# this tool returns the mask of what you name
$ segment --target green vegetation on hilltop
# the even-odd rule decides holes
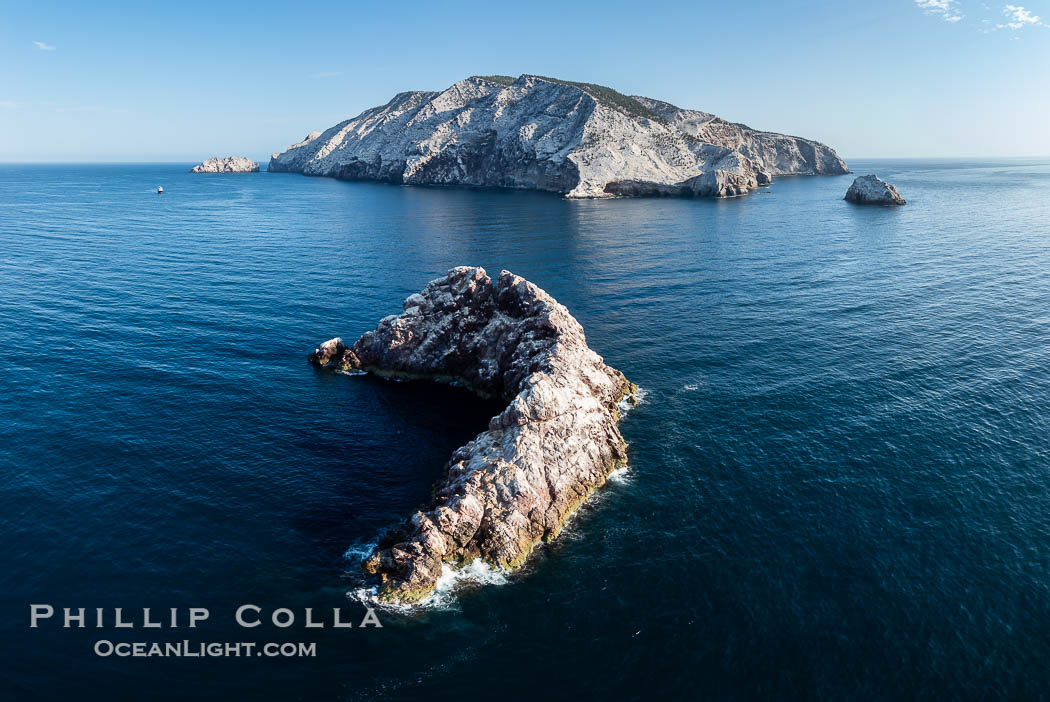
[[[538,78],[555,83],[571,86],[582,90],[601,103],[614,108],[632,117],[651,120],[665,124],[666,120],[657,113],[630,97],[608,87],[596,84],[570,81],[544,76],[535,76]]]
[[[629,116],[642,119],[646,119],[662,123],[667,123],[665,119],[656,112],[640,103],[636,100],[611,88],[597,84],[571,81],[545,76],[536,76],[536,78],[553,83],[574,87],[583,91],[600,103],[613,108]],[[513,77],[504,75],[478,75],[472,77],[506,86],[513,84],[517,79]]]
[[[513,77],[504,75],[478,75],[472,77],[506,86],[513,84],[517,79]]]

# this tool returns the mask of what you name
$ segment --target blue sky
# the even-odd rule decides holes
[[[0,161],[197,161],[216,154],[244,154],[258,159],[408,89],[440,89],[468,75],[535,73],[604,84],[629,94],[644,94],[767,129],[823,140],[846,157],[957,156],[1050,156],[1050,0],[1016,0],[1026,5],[960,0],[884,0],[880,2],[616,2],[344,2],[283,3],[231,0],[156,2],[0,2]]]

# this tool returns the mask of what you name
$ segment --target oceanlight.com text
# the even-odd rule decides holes
[[[187,640],[176,642],[114,642],[103,639],[95,643],[93,649],[97,656],[106,657],[160,658],[165,657],[192,658],[249,657],[316,657],[316,643],[270,642],[266,643],[250,642],[192,642]]]

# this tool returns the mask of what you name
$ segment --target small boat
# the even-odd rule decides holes
[[[157,191],[158,194],[163,194],[164,192],[164,190],[162,186],[158,186]]]

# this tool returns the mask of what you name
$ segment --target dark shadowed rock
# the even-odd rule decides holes
[[[462,565],[479,558],[496,567],[512,569],[521,565],[540,541],[554,538],[576,508],[626,459],[626,447],[617,426],[619,401],[632,400],[636,387],[588,348],[582,328],[564,307],[535,285],[505,270],[493,281],[482,268],[458,267],[406,299],[402,315],[386,317],[349,348],[338,338],[326,342],[309,357],[316,365],[407,378],[426,378],[462,382],[484,396],[501,398],[509,403],[474,440],[453,452],[447,476],[436,486],[433,503],[384,536],[364,567],[380,579],[379,597],[385,601],[416,602],[432,592],[445,563]]]

